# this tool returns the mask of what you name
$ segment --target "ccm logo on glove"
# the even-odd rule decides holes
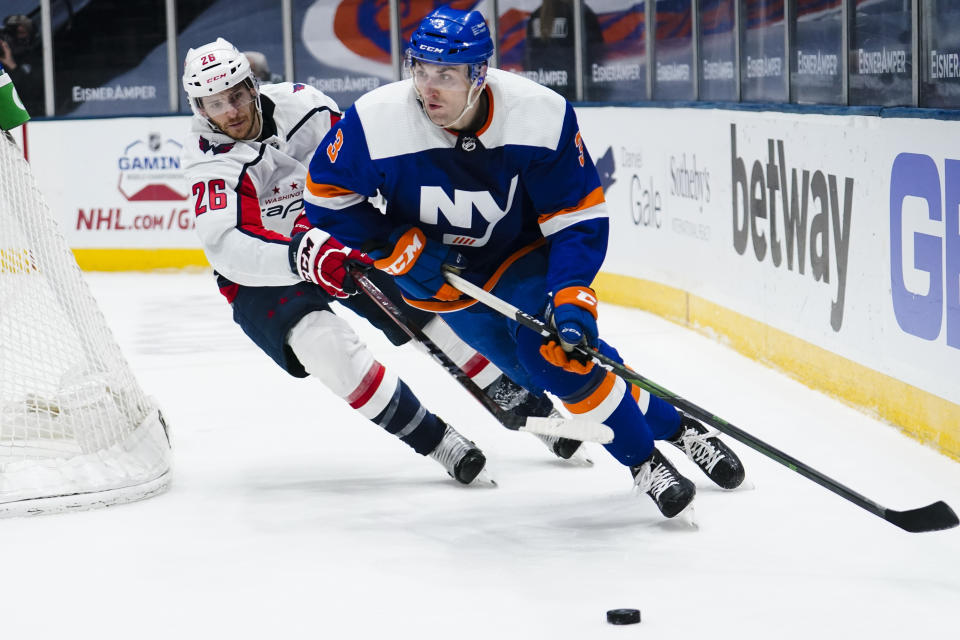
[[[374,262],[368,256],[354,249],[346,247],[326,232],[315,227],[306,232],[295,235],[291,240],[291,260],[296,267],[295,271],[301,279],[319,285],[330,295],[336,298],[346,298],[357,292],[356,286],[346,270],[351,266],[368,267]]]
[[[395,277],[397,283],[405,294],[421,299],[434,298],[443,301],[457,300],[460,296],[460,292],[446,283],[443,273],[445,269],[450,269],[458,273],[466,266],[466,260],[455,250],[437,241],[428,239],[421,229],[412,226],[398,228],[391,234],[389,241],[393,247],[389,254],[375,261],[373,266]]]
[[[425,244],[425,236],[419,228],[413,227],[408,230],[398,239],[390,256],[376,261],[375,267],[389,274],[395,276],[406,274],[413,266],[419,257]]]

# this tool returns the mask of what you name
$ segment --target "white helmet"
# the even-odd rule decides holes
[[[216,41],[188,51],[185,58],[182,83],[194,114],[206,118],[200,110],[200,98],[213,95],[246,82],[257,98],[257,110],[260,111],[258,83],[246,56],[238,51],[236,47],[221,37]]]

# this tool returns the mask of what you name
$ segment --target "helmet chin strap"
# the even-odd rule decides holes
[[[263,119],[260,95],[258,91],[255,101],[256,104],[255,115],[257,122],[257,128],[256,133],[249,138],[245,138],[244,141],[253,140],[257,140],[260,136],[263,130]]]
[[[418,97],[418,101],[424,114],[428,119],[429,122],[438,128],[445,129],[451,128],[461,120],[473,107],[479,98],[485,86],[485,75],[484,80],[478,85],[471,86],[468,92],[468,100],[458,116],[452,121],[446,124],[436,124],[430,117],[426,110],[424,97],[414,83],[414,87]]]

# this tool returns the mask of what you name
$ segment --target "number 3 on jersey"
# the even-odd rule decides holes
[[[335,163],[337,159],[340,150],[343,143],[343,138],[342,129],[337,129],[335,141],[329,144],[326,150],[329,159],[331,163]]]
[[[225,181],[222,179],[212,179],[208,183],[200,182],[193,184],[192,189],[193,196],[196,196],[195,205],[195,216],[203,215],[208,209],[213,210],[226,208],[227,202],[227,197],[225,192]],[[205,206],[204,201],[206,193],[209,193],[209,202]]]

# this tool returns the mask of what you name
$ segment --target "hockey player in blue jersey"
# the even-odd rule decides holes
[[[721,487],[734,488],[742,482],[745,471],[735,454],[694,419],[589,361],[577,360],[570,346],[583,342],[617,358],[616,351],[598,338],[597,299],[591,284],[606,254],[608,227],[606,205],[597,172],[582,139],[573,108],[563,97],[522,77],[487,67],[494,46],[481,14],[441,7],[424,19],[413,34],[405,62],[409,78],[379,88],[360,98],[328,133],[310,164],[305,201],[309,221],[348,245],[361,247],[376,259],[375,266],[395,276],[408,304],[444,314],[445,321],[465,340],[526,388],[554,393],[572,413],[608,424],[616,436],[605,448],[630,470],[635,482],[668,518],[677,515],[692,501],[696,488],[654,447],[654,440],[667,440],[683,450]],[[449,268],[527,312],[544,318],[556,326],[560,340],[547,341],[467,297],[445,282],[442,271]],[[385,214],[371,206],[366,199],[378,193],[386,199]]]

